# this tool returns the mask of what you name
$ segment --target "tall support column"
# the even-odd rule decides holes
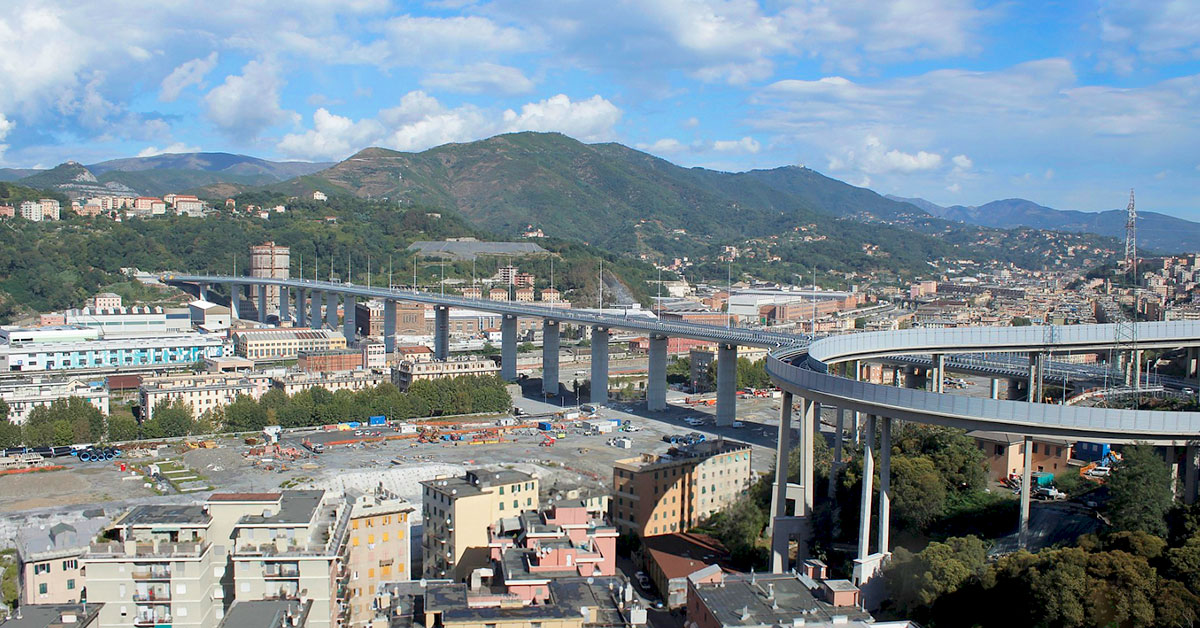
[[[390,354],[395,353],[396,335],[396,301],[384,300],[384,334],[385,353]]]
[[[1143,376],[1142,372],[1143,364],[1143,350],[1138,349],[1133,352],[1133,361],[1131,367],[1132,380],[1135,388],[1140,390]]]
[[[500,378],[507,382],[517,382],[517,317],[506,314],[500,320]]]
[[[322,313],[321,315],[322,305],[323,293],[315,290],[311,292],[311,301],[309,323],[312,329],[320,329],[322,325]]]
[[[998,400],[1000,392],[999,378],[991,378],[990,383],[990,398],[994,400]]]
[[[878,552],[884,554],[890,553],[890,466],[892,417],[882,417],[882,422],[880,428],[880,478],[879,511]]]
[[[1189,442],[1185,447],[1184,472],[1184,502],[1189,505],[1195,503],[1197,496],[1197,466],[1196,462],[1197,448],[1195,442]]]
[[[295,306],[296,312],[296,327],[308,327],[308,309],[306,301],[306,291],[302,288],[297,290],[297,298]]]
[[[1028,547],[1028,537],[1030,498],[1031,494],[1030,490],[1032,459],[1032,448],[1033,440],[1031,436],[1025,436],[1023,440],[1023,456],[1022,479],[1020,499],[1019,543],[1019,547],[1023,549]]]
[[[241,296],[242,286],[235,284],[230,284],[230,303],[231,317],[233,320],[237,320],[241,318]]]
[[[325,292],[326,325],[329,329],[336,330],[338,325],[338,316],[337,312],[339,295],[333,292]]]
[[[204,301],[208,301],[208,284],[200,283],[196,285],[198,289],[197,294],[198,300]]]
[[[647,397],[647,411],[663,411],[667,410],[666,395],[666,370],[668,337],[651,335],[649,341]]]
[[[438,360],[447,360],[449,356],[449,308],[446,306],[435,306],[434,353],[434,357]]]
[[[860,444],[860,428],[862,421],[862,415],[859,411],[854,411],[852,416],[851,431],[851,439],[855,445]],[[856,382],[862,380],[862,363],[856,359],[853,363],[853,377]]]
[[[716,426],[730,426],[735,419],[736,408],[737,346],[732,344],[721,344],[718,349],[717,358],[717,393]]]
[[[1200,375],[1200,348],[1196,347],[1191,347],[1186,349],[1185,370],[1185,377],[1189,379],[1197,379]]]
[[[606,404],[608,400],[609,352],[609,344],[610,334],[607,328],[596,326],[591,329],[591,376],[590,399],[593,404]]]
[[[819,422],[821,410],[821,403],[810,400],[804,407],[803,423],[801,429],[801,481],[803,485],[804,501],[804,507],[803,516],[809,517],[813,515],[815,500],[814,457],[814,446],[815,440],[819,435]]]
[[[357,307],[357,300],[355,296],[347,295],[344,299],[343,332],[345,338],[348,346],[353,344],[356,338],[357,328],[356,329]]]
[[[785,573],[788,562],[788,538],[782,533],[779,519],[786,516],[786,500],[788,477],[788,457],[790,449],[791,420],[793,400],[792,392],[783,391],[780,409],[780,421],[777,440],[777,457],[774,489],[771,505],[771,517],[772,573]]]
[[[279,307],[278,312],[279,326],[284,326],[285,322],[290,319],[290,288],[281,285],[279,295]]]
[[[935,377],[932,388],[935,393],[944,394],[945,368],[945,354],[935,354],[933,361],[934,368],[936,372],[932,375]]]
[[[257,298],[256,309],[258,322],[262,323],[266,323],[267,319],[267,287],[264,283],[257,286]]]
[[[866,442],[863,453],[863,471],[861,500],[860,527],[858,542],[858,561],[866,561],[870,553],[870,542],[874,467],[873,452],[875,437],[876,417],[868,414],[866,433]]]
[[[560,326],[558,321],[544,318],[543,325],[543,342],[542,377],[544,394],[557,396],[559,392],[559,365],[560,343]]]
[[[836,495],[837,482],[839,477],[843,461],[844,422],[845,422],[846,409],[838,407],[836,411],[834,444],[833,459],[829,478],[828,491],[828,497],[832,500]]]

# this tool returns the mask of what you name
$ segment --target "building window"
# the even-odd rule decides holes
[[[996,445],[995,448],[995,455],[1003,455],[1004,453],[1004,446],[1000,445]]]
[[[1032,453],[1037,455],[1038,451],[1038,445],[1036,442],[1032,444]]]
[[[75,580],[73,579],[68,579],[66,585],[67,590],[74,590],[75,588]]]
[[[73,559],[69,560],[63,560],[62,567],[64,571],[77,569],[78,565],[77,560]]]
[[[49,563],[45,563],[43,564],[36,564],[34,567],[34,574],[37,575],[47,573],[49,573],[50,569]]]
[[[46,595],[48,592],[48,587],[47,583],[39,583],[38,587],[40,595]]]

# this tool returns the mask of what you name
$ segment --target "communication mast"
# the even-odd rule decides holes
[[[1137,244],[1136,231],[1137,213],[1135,205],[1134,190],[1131,189],[1129,201],[1127,208],[1127,215],[1125,249],[1124,260],[1125,270],[1129,279],[1136,289],[1137,279],[1136,269],[1137,259]]]

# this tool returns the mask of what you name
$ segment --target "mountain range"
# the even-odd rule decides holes
[[[994,201],[977,206],[941,206],[920,198],[906,198],[888,195],[891,200],[909,203],[939,218],[975,225],[1006,229],[1020,227],[1095,234],[1124,239],[1128,212],[1124,209],[1093,212],[1054,209],[1023,199],[1007,199]],[[1137,231],[1139,246],[1148,250],[1169,253],[1194,252],[1200,248],[1200,224],[1164,214],[1143,210],[1138,212]]]

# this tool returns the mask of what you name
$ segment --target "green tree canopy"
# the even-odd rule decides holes
[[[1107,484],[1110,495],[1108,512],[1115,530],[1140,531],[1164,537],[1167,531],[1166,516],[1174,501],[1172,490],[1170,468],[1158,455],[1150,445],[1140,444],[1125,449],[1121,460],[1113,470]]]

